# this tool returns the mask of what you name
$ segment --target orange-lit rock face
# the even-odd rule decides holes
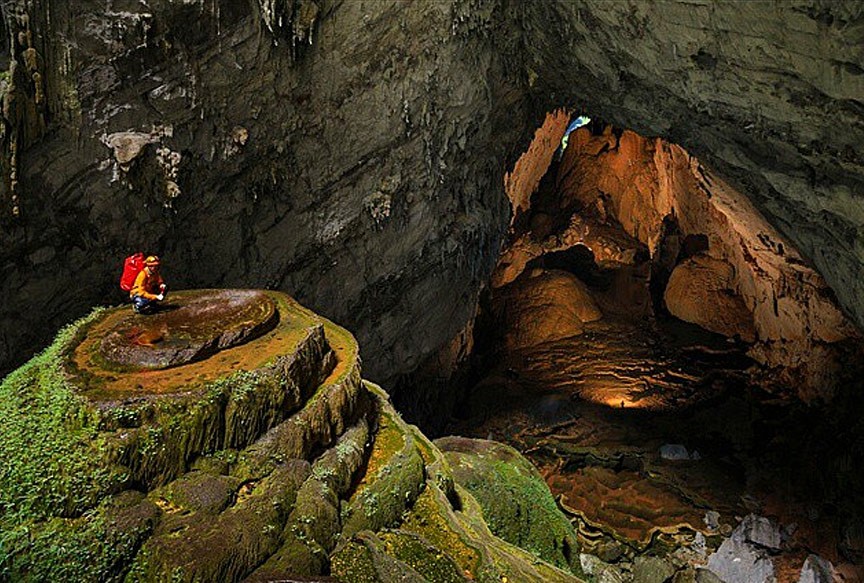
[[[584,323],[599,320],[602,314],[592,298],[585,284],[571,274],[565,272],[536,270],[515,282],[507,306],[508,332],[506,342],[508,349],[513,350],[536,347],[544,343],[563,339],[580,334]]]
[[[587,127],[572,133],[562,160],[550,166],[555,179],[538,193],[512,192],[516,185],[527,188],[540,183],[518,177],[519,172],[536,174],[537,165],[549,159],[556,145],[538,139],[519,162],[508,182],[508,194],[517,211],[541,216],[542,220],[523,221],[523,230],[515,229],[492,278],[493,287],[504,286],[516,279],[532,259],[582,243],[591,249],[599,265],[633,265],[635,248],[640,244],[665,271],[670,282],[657,281],[669,313],[715,332],[753,342],[750,355],[771,371],[770,383],[794,387],[803,398],[831,398],[841,366],[837,344],[851,339],[858,346],[858,333],[838,307],[830,288],[782,235],[768,223],[744,195],[723,182],[681,148],[658,139],[647,139],[629,131],[618,132],[608,128],[600,135],[593,135]],[[547,118],[545,137],[557,118]],[[633,241],[622,240],[621,228]]]
[[[729,337],[738,336],[746,342],[753,342],[755,338],[755,330],[753,324],[753,316],[741,297],[734,290],[734,267],[725,261],[702,255],[699,255],[679,263],[672,273],[665,291],[664,298],[666,306],[673,315],[683,320],[697,324],[708,330],[722,334]]]
[[[563,474],[544,468],[544,476],[554,494],[558,495],[565,510],[581,517],[590,523],[602,525],[622,539],[641,545],[648,545],[653,534],[660,532],[676,533],[679,529],[704,530],[703,513],[672,487],[653,482],[632,471],[615,471],[600,467],[589,467],[577,470],[574,474]]]
[[[548,115],[543,124],[536,132],[528,151],[517,162],[512,173],[506,174],[504,179],[506,192],[511,202],[513,211],[511,222],[521,213],[527,211],[530,207],[530,197],[537,188],[552,161],[556,149],[560,143],[569,122],[569,116],[563,109]]]

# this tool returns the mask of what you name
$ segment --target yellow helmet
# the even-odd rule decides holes
[[[146,257],[145,262],[144,262],[146,266],[159,266],[160,264],[160,260],[158,256],[153,255]]]

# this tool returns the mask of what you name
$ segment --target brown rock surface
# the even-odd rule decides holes
[[[505,300],[509,334],[507,344],[513,348],[522,347],[530,347],[580,334],[584,323],[599,320],[603,316],[584,283],[573,275],[562,271],[549,271],[537,270],[517,281],[510,291],[509,300]]]
[[[694,270],[692,262],[676,275],[669,311],[689,321],[704,324],[709,330],[740,336],[755,343],[750,355],[773,372],[766,381],[779,387],[794,387],[800,397],[832,397],[840,379],[838,364],[848,358],[845,345],[859,342],[854,326],[842,313],[824,279],[803,258],[788,239],[770,225],[749,199],[701,164],[680,147],[658,139],[647,139],[629,131],[617,132],[607,127],[602,135],[593,135],[586,129],[579,130],[571,137],[557,176],[561,208],[575,208],[586,224],[620,223],[624,231],[647,247],[653,259],[671,271],[676,263],[697,252],[706,256],[699,260],[702,269]],[[715,273],[714,284],[702,277],[702,291],[687,290],[685,271],[704,276]],[[570,228],[565,234],[547,239],[558,246],[573,240]],[[508,253],[518,253],[526,248],[520,239]],[[549,242],[531,247],[537,255]],[[717,301],[705,302],[709,294]],[[661,293],[666,285],[659,279]]]
[[[665,305],[673,315],[685,321],[697,324],[708,330],[722,334],[729,337],[738,336],[746,342],[753,342],[755,338],[755,329],[752,321],[753,317],[741,297],[736,294],[732,286],[734,270],[729,263],[706,256],[696,256],[679,264],[673,271],[664,294]]]
[[[130,313],[116,321],[112,329],[105,334],[100,347],[100,353],[108,362],[132,369],[159,369],[183,364],[211,356],[220,350],[241,344],[262,334],[274,327],[279,317],[274,303],[265,293],[252,290],[210,290],[191,294],[177,293],[159,306],[159,311],[150,315]]]

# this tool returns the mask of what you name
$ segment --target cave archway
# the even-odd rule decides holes
[[[748,200],[681,147],[595,121],[571,133],[563,153],[558,144],[571,118],[559,110],[550,114],[504,183],[513,212],[508,238],[484,296],[473,330],[475,373],[452,431],[502,439],[528,453],[577,522],[596,526],[595,541],[624,540],[649,547],[653,529],[676,529],[659,517],[674,515],[696,530],[703,528],[704,508],[689,507],[687,496],[699,496],[716,513],[770,512],[783,525],[800,513],[802,497],[819,507],[781,557],[790,561],[794,548],[812,548],[838,562],[854,560],[855,553],[843,542],[857,523],[860,495],[850,494],[848,460],[856,456],[849,444],[864,427],[853,419],[850,428],[826,419],[825,410],[800,408],[797,403],[831,401],[855,373],[844,369],[843,362],[861,362],[862,344],[854,325],[843,315],[825,281]],[[638,512],[596,510],[633,502],[655,513],[650,521],[638,517]],[[814,429],[794,453],[780,444],[795,437],[801,423]],[[671,492],[663,480],[702,485]],[[690,548],[690,542],[672,537],[672,548]],[[741,498],[760,501],[742,508]],[[851,514],[839,519],[837,507]]]

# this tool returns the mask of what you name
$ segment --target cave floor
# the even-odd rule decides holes
[[[583,551],[626,566],[639,553],[665,556],[677,567],[700,564],[744,516],[754,512],[777,521],[786,540],[783,551],[772,557],[778,581],[797,581],[801,565],[811,551],[838,564],[845,563],[838,551],[840,532],[836,502],[813,497],[825,447],[816,436],[802,438],[802,425],[812,429],[821,423],[805,410],[771,398],[749,383],[744,347],[680,321],[607,314],[600,320],[585,324],[582,333],[515,350],[499,348],[492,358],[496,363],[471,392],[461,417],[449,429],[451,433],[501,440],[519,449],[538,467],[563,508],[570,514],[583,542]],[[861,575],[850,565],[840,565],[852,581]]]

